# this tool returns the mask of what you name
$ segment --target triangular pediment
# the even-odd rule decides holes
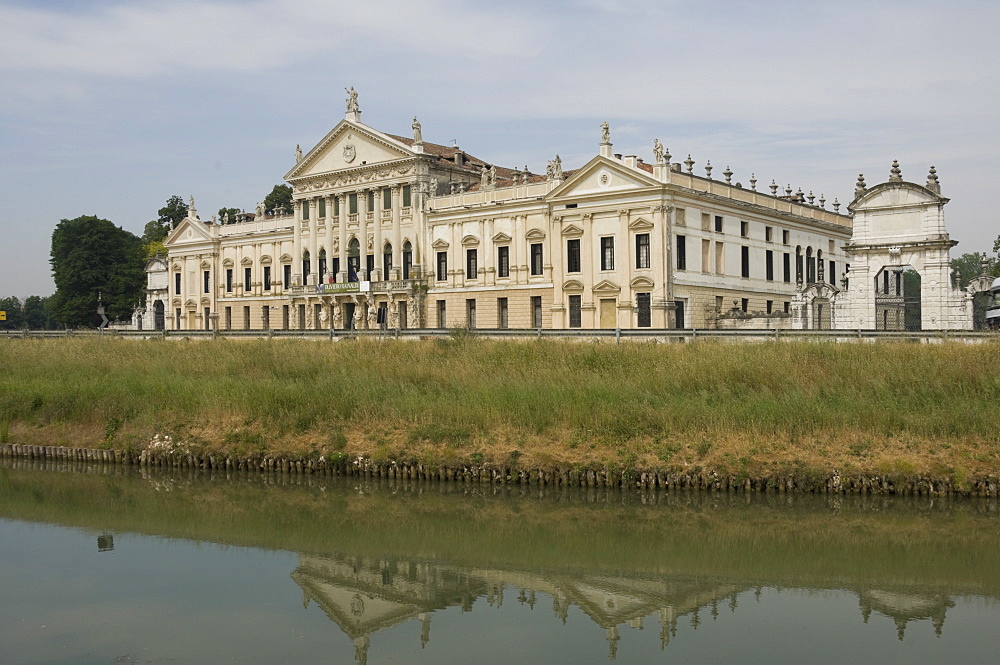
[[[601,193],[660,186],[661,184],[650,175],[643,171],[629,167],[617,160],[598,155],[583,167],[574,172],[571,177],[550,192],[547,199],[567,198],[579,195],[597,195]]]
[[[499,232],[492,237],[492,241],[497,244],[507,243],[511,243],[511,236],[503,232]]]
[[[562,235],[568,237],[575,237],[582,236],[584,232],[583,229],[573,224],[569,224],[563,228],[561,232]]]
[[[432,247],[437,250],[441,250],[446,249],[450,246],[446,240],[442,239],[437,239],[432,243]]]
[[[610,293],[618,293],[622,290],[620,286],[608,280],[603,280],[593,286],[592,290],[593,292]]]
[[[291,255],[285,253],[280,256],[279,261],[281,263],[291,263],[292,259]]]
[[[636,232],[651,231],[654,227],[652,223],[647,220],[643,218],[639,218],[629,223],[629,229]]]
[[[286,180],[300,179],[341,170],[410,158],[416,155],[405,144],[365,125],[344,119],[340,122],[285,175]]]
[[[199,243],[212,240],[211,234],[202,221],[185,217],[168,235],[164,242],[167,247],[182,244]]]

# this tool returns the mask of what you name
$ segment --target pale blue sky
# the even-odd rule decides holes
[[[391,133],[406,134],[416,114],[428,141],[458,144],[483,159],[540,172],[558,151],[566,168],[576,168],[596,153],[601,120],[609,120],[616,152],[651,157],[652,140],[659,137],[678,162],[691,153],[700,170],[709,158],[719,175],[728,164],[745,185],[754,171],[762,188],[772,180],[847,203],[861,171],[870,186],[887,178],[892,159],[900,159],[904,177],[923,184],[929,165],[936,165],[946,197],[947,228],[960,245],[952,252],[989,251],[1000,230],[993,184],[1000,169],[1000,144],[995,127],[1000,55],[994,32],[1000,23],[1000,3],[984,1],[775,2],[640,0],[579,0],[490,3],[456,0],[317,2],[298,0],[151,2],[0,0],[0,194],[5,208],[0,217],[0,295],[48,295],[53,289],[48,262],[50,234],[60,219],[95,213],[137,233],[171,194],[193,195],[203,216],[225,206],[252,209],[291,166],[297,142],[307,150],[343,116],[345,86],[358,88],[364,123]]]

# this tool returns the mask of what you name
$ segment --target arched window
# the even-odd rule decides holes
[[[403,244],[402,263],[402,279],[410,279],[410,268],[412,264],[412,244],[408,241]]]
[[[302,283],[306,284],[311,271],[311,264],[310,255],[307,249],[303,254],[302,261]]]
[[[318,274],[318,282],[322,283],[326,275],[327,271],[327,256],[325,248],[321,248],[319,253]]]
[[[347,259],[348,265],[348,282],[354,282],[359,281],[358,273],[361,269],[360,256],[360,244],[357,238],[353,238],[348,245],[348,255]]]
[[[390,280],[390,271],[392,267],[392,253],[393,249],[391,244],[387,242],[383,248],[383,271],[382,280]]]
[[[796,252],[795,259],[796,283],[802,283],[803,279],[803,261],[802,250],[801,246],[796,246]]]
[[[806,252],[806,283],[809,284],[815,283],[816,279],[816,269],[815,260],[812,247],[807,247]]]

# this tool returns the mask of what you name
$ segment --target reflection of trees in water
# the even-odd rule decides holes
[[[615,660],[622,627],[644,630],[646,621],[653,617],[659,624],[660,649],[665,649],[677,632],[678,620],[686,616],[695,631],[703,623],[702,612],[707,610],[714,622],[719,616],[721,603],[735,613],[741,594],[751,593],[759,604],[764,585],[740,585],[724,580],[678,575],[649,576],[635,575],[612,575],[576,570],[547,572],[494,568],[466,568],[442,562],[368,558],[336,554],[328,557],[300,554],[300,564],[290,576],[302,590],[305,607],[312,601],[354,642],[356,662],[365,665],[372,634],[414,619],[421,621],[421,647],[429,641],[432,612],[454,607],[470,613],[477,599],[483,599],[488,607],[500,609],[505,601],[505,592],[516,592],[515,601],[534,610],[541,595],[551,598],[553,615],[565,624],[572,606],[584,614],[606,636],[609,659]],[[929,619],[940,637],[947,609],[955,605],[948,595],[933,588],[906,586],[895,588],[837,588],[857,594],[863,622],[867,623],[873,611],[893,619],[901,641],[907,624]]]

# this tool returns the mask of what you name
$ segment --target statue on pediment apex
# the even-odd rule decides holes
[[[603,121],[600,126],[602,134],[602,138],[601,140],[602,144],[610,144],[610,129],[608,121]]]
[[[655,161],[656,164],[662,164],[664,160],[664,148],[661,142],[657,139],[654,139],[654,144],[653,149]]]
[[[297,144],[295,148],[295,155],[296,163],[297,163],[301,162],[303,157],[303,153],[301,148],[299,144]]]
[[[421,125],[416,116],[414,117],[412,125],[413,133],[413,137],[414,143],[422,143],[422,132]]]
[[[360,111],[358,101],[358,93],[353,87],[344,90],[348,93],[348,97],[346,101],[346,111],[349,113],[359,113]]]

